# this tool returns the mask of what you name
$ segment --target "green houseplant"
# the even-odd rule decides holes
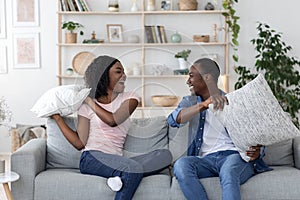
[[[77,41],[77,33],[74,31],[79,30],[79,29],[85,27],[81,24],[76,22],[70,21],[66,21],[68,22],[63,22],[62,27],[62,29],[66,29],[68,31],[65,36],[66,42],[67,43],[76,43]],[[78,33],[80,33],[80,35],[83,35],[84,33],[82,30]]]
[[[282,35],[269,27],[271,26],[259,22],[257,27],[258,33],[258,37],[250,41],[255,47],[257,54],[255,57],[256,59],[254,70],[251,71],[244,66],[238,66],[235,70],[240,76],[235,85],[235,90],[241,87],[251,80],[255,78],[258,73],[263,73],[270,87],[278,101],[284,110],[290,114],[295,125],[299,128],[299,120],[297,116],[300,109],[300,75],[296,68],[300,66],[300,61],[295,58],[290,56],[289,51],[293,48],[281,40]]]
[[[189,56],[191,52],[191,50],[189,49],[185,50],[183,50],[178,52],[175,54],[175,58],[183,58],[186,62],[187,60],[187,59]]]
[[[173,56],[178,59],[178,61],[180,69],[184,70],[188,68],[188,64],[187,59],[189,56],[191,52],[191,50],[190,49],[184,50],[178,52]]]
[[[235,3],[238,3],[238,0],[223,0],[223,1],[222,5],[225,10],[229,12],[224,12],[223,14],[226,18],[226,23],[228,27],[228,30],[231,34],[230,43],[233,49],[233,53],[232,57],[235,62],[238,62],[239,57],[238,56],[237,52],[239,44],[238,40],[238,36],[240,31],[240,26],[238,23],[238,21],[240,17],[236,15],[236,11],[234,8]]]

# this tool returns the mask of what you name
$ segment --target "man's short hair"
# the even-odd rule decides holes
[[[198,68],[202,75],[205,74],[210,74],[217,80],[220,75],[220,69],[217,63],[213,60],[209,58],[202,58],[200,59],[199,59],[194,62],[194,66],[197,68]]]

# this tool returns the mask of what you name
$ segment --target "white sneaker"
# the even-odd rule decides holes
[[[117,176],[115,177],[111,177],[107,179],[107,185],[114,191],[119,191],[122,187],[123,184],[121,178]]]

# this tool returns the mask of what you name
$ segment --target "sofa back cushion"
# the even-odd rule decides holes
[[[275,166],[277,165],[281,165],[294,166],[293,149],[293,139],[289,139],[269,146],[266,146],[265,151],[265,157],[262,159],[264,160],[266,164]]]
[[[131,118],[131,126],[128,133],[124,146],[124,156],[129,157],[136,156],[158,149],[168,148],[168,127],[167,122],[165,116],[157,116],[159,117],[145,118]]]
[[[81,152],[79,151],[70,144],[66,139],[53,119],[49,118],[47,121],[47,168],[79,168],[79,162],[81,154]],[[64,117],[65,122],[68,124],[71,129],[76,130],[77,120],[77,118],[73,117]]]

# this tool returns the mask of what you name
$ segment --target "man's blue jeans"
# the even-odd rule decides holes
[[[228,150],[209,154],[205,157],[201,157],[193,156],[183,157],[176,161],[174,165],[174,173],[179,183],[181,189],[185,197],[189,200],[197,200],[195,199],[207,200],[208,198],[204,188],[198,179],[210,177],[215,177],[219,176],[222,189],[222,200],[241,200],[240,185],[244,183],[255,174],[253,164],[252,162],[245,162],[241,157],[237,151]]]
[[[172,160],[172,156],[169,150],[163,149],[159,149],[146,154],[130,158],[125,157],[117,155],[107,154],[100,151],[84,151],[81,156],[80,163],[80,169],[81,173],[100,176],[106,178],[117,176],[119,176],[123,183],[121,190],[116,193],[115,200],[131,200],[133,196],[143,177],[154,174],[169,166]]]

